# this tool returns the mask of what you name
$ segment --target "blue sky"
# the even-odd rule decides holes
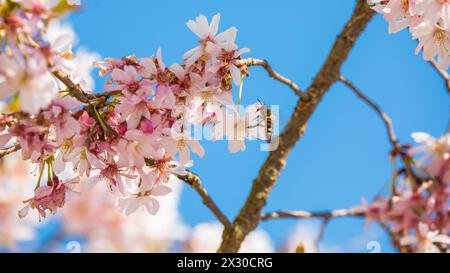
[[[267,59],[278,72],[294,80],[302,89],[306,89],[325,59],[337,35],[351,14],[355,0],[334,0],[313,1],[302,0],[282,1],[212,1],[200,0],[192,1],[84,0],[84,9],[70,17],[79,37],[79,44],[106,57],[121,57],[126,55],[151,56],[161,46],[166,64],[180,61],[183,53],[196,45],[197,38],[184,24],[201,13],[210,18],[219,11],[222,15],[220,30],[233,26],[238,28],[238,45],[253,50],[246,56]],[[265,211],[284,209],[318,210],[344,208],[359,204],[362,196],[370,200],[383,188],[390,176],[391,166],[388,158],[389,146],[383,125],[376,115],[341,84],[336,84],[327,94],[308,124],[306,135],[292,152],[286,167],[268,201]],[[448,120],[448,100],[442,80],[430,65],[414,54],[416,44],[407,31],[394,35],[388,35],[387,25],[381,16],[376,16],[360,38],[343,67],[342,73],[378,104],[392,117],[399,140],[411,144],[410,132],[425,131],[439,137],[445,130]],[[259,151],[259,143],[248,143],[246,153],[230,154],[224,142],[204,143],[207,153],[203,159],[195,158],[194,171],[200,175],[207,189],[219,205],[230,218],[234,218],[243,204],[255,177],[267,154]],[[250,104],[260,99],[266,103],[280,105],[280,122],[282,126],[287,122],[297,99],[291,90],[268,77],[262,68],[250,68],[251,77],[245,81],[243,104]],[[324,241],[327,246],[339,246],[344,250],[365,251],[365,244],[353,246],[352,239],[364,233],[363,221],[354,219],[333,220],[328,226]],[[215,219],[204,206],[194,191],[185,188],[180,206],[184,221],[191,225]],[[280,242],[298,221],[292,220],[276,220],[260,225],[269,232],[275,242]],[[392,251],[387,238],[381,231],[382,251]]]

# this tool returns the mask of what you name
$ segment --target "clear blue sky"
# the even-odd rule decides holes
[[[84,9],[70,17],[79,36],[79,44],[99,53],[104,57],[119,57],[132,54],[143,56],[153,55],[161,45],[166,63],[179,62],[183,53],[196,45],[197,39],[184,23],[202,13],[209,18],[217,12],[222,13],[221,30],[235,25],[238,29],[238,46],[252,48],[248,56],[268,59],[274,68],[296,82],[303,90],[307,87],[325,59],[337,35],[351,14],[355,0],[235,1],[181,1],[167,0],[163,1],[83,0]],[[341,84],[337,84],[330,90],[309,122],[306,135],[293,151],[278,183],[268,201],[265,211],[281,209],[317,210],[348,207],[359,203],[361,197],[373,198],[388,181],[391,169],[388,158],[389,146],[383,125],[374,113]],[[406,31],[396,35],[389,35],[386,24],[381,16],[376,16],[355,46],[343,68],[343,74],[375,101],[392,117],[398,137],[404,142],[411,142],[410,132],[425,131],[437,136],[444,132],[448,119],[448,99],[441,79],[430,65],[414,54],[415,43]],[[237,214],[249,191],[251,184],[267,154],[259,151],[259,144],[249,144],[247,152],[231,155],[227,150],[226,143],[204,143],[207,153],[204,159],[196,159],[194,171],[200,175],[205,185],[218,204],[231,219]],[[251,68],[251,78],[246,80],[243,103],[248,104],[260,99],[266,103],[280,105],[280,121],[283,126],[292,112],[296,99],[291,90],[267,77],[266,72],[259,68]],[[363,221],[352,219],[334,220],[329,224],[324,242],[329,245],[350,249],[351,239],[363,233]],[[215,218],[202,204],[198,196],[191,190],[185,188],[180,207],[184,221],[191,225]],[[277,220],[261,224],[263,229],[269,231],[274,241],[279,242],[297,223],[292,220]],[[382,251],[391,251],[387,238],[381,235]],[[365,251],[364,246],[356,246],[352,251]]]

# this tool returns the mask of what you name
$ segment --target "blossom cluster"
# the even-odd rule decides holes
[[[405,175],[398,178],[399,182],[395,187],[392,197],[377,197],[372,204],[364,206],[368,220],[375,220],[387,224],[392,233],[399,238],[398,243],[405,251],[422,252],[439,252],[446,251],[450,241],[449,233],[450,227],[450,209],[448,201],[450,196],[450,134],[446,134],[437,140],[426,133],[413,133],[413,139],[421,145],[408,149],[411,161],[413,161],[412,156],[421,155],[412,168],[402,170]]]
[[[0,99],[17,100],[20,104],[21,110],[31,115],[36,114],[42,108],[47,106],[57,96],[59,89],[58,82],[50,74],[56,69],[60,69],[68,73],[73,72],[74,68],[70,43],[72,38],[67,35],[53,36],[51,30],[47,32],[54,18],[58,18],[79,5],[79,1],[32,0],[23,1],[3,0],[0,3],[0,37],[2,44],[0,51]]]
[[[389,33],[396,33],[408,27],[414,39],[418,39],[419,44],[416,50],[416,55],[423,49],[423,58],[428,61],[437,59],[438,66],[444,69],[448,69],[450,62],[449,45],[450,47],[450,1],[444,0],[367,0],[371,4],[376,11],[384,15],[384,17],[389,23]]]
[[[128,215],[142,207],[153,215],[159,210],[159,203],[155,197],[166,195],[172,191],[166,184],[171,176],[181,177],[187,175],[186,168],[192,167],[191,152],[203,157],[205,151],[193,133],[197,128],[210,128],[213,140],[228,138],[230,152],[245,151],[244,139],[249,138],[267,139],[267,132],[264,128],[264,114],[266,107],[261,103],[256,103],[243,112],[240,105],[233,104],[232,84],[240,85],[246,73],[246,67],[238,67],[235,63],[248,49],[238,49],[235,42],[237,29],[233,27],[218,34],[220,14],[215,15],[210,23],[203,14],[186,24],[200,39],[199,45],[186,53],[181,64],[165,65],[160,48],[153,57],[140,58],[132,56],[115,59],[109,58],[97,63],[101,76],[108,77],[103,93],[95,93],[84,88],[86,83],[81,81],[74,66],[70,35],[49,35],[52,23],[64,12],[71,11],[78,2],[42,0],[16,1],[0,1],[1,10],[0,33],[3,46],[0,55],[0,99],[7,101],[14,111],[1,115],[0,149],[14,142],[20,144],[23,159],[36,164],[37,181],[35,196],[25,201],[26,207],[19,212],[19,216],[24,217],[30,208],[37,210],[42,218],[65,205],[67,194],[75,192],[74,185],[83,183],[82,191],[102,183],[121,195],[116,204]],[[59,177],[63,171],[71,167],[76,172],[76,177],[64,181]],[[47,177],[46,184],[40,183]]]

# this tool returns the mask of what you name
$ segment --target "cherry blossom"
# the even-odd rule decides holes
[[[225,136],[227,138],[228,142],[229,151],[234,153],[241,151],[245,151],[245,139],[265,139],[264,128],[263,124],[261,123],[259,109],[263,106],[259,103],[257,103],[248,107],[247,108],[242,116],[240,112],[240,106],[236,106],[231,108],[222,108],[220,112],[216,116],[216,123],[213,129],[213,135],[215,139],[219,139]]]
[[[0,55],[0,99],[5,99],[14,95],[18,92],[19,97],[22,109],[31,114],[36,114],[38,110],[48,105],[56,96],[58,91],[56,80],[46,70],[46,64],[42,56],[39,52],[32,50],[26,60],[19,56],[7,56],[3,54]]]
[[[448,51],[450,44],[450,32],[446,29],[440,26],[435,24],[431,24],[424,22],[417,26],[412,32],[413,38],[419,40],[419,44],[416,50],[417,55],[423,48],[423,56],[425,60],[429,61],[434,59],[437,54],[438,57],[438,64],[440,67],[447,68],[450,64],[450,60],[449,56]]]
[[[166,152],[172,156],[175,156],[178,152],[179,156],[180,163],[186,163],[190,162],[190,150],[202,158],[204,156],[205,152],[199,141],[194,139],[191,135],[191,132],[187,129],[182,127],[179,123],[175,123],[170,129],[165,129],[166,137],[161,141],[161,145],[166,149]]]
[[[419,223],[417,230],[418,236],[413,236],[409,235],[401,238],[401,245],[417,245],[418,249],[418,252],[431,253],[440,253],[441,251],[437,245],[442,244],[446,246],[450,244],[450,237],[445,234],[439,234],[439,231],[430,231],[428,226],[423,223]]]
[[[442,26],[446,29],[450,29],[450,2],[446,0],[416,0],[415,7],[416,12],[423,15],[424,19],[432,24],[434,24],[442,22]]]
[[[219,24],[221,13],[214,15],[209,25],[207,18],[203,15],[198,16],[195,21],[191,20],[187,21],[187,26],[201,39],[200,43],[201,45],[186,52],[183,59],[187,60],[187,64],[189,65],[195,62],[202,56],[205,54],[205,48],[207,41],[220,44],[227,41],[226,40],[229,32],[236,32],[236,29],[233,27],[217,35]]]
[[[122,244],[121,231],[129,229],[136,233],[160,222],[143,222],[142,211],[154,217],[163,209],[161,205],[181,184],[178,178],[186,179],[196,158],[192,153],[201,158],[207,153],[196,134],[198,127],[213,136],[213,140],[226,139],[230,153],[246,150],[246,140],[271,141],[267,107],[261,103],[255,103],[246,108],[241,103],[244,76],[249,76],[246,65],[242,65],[242,58],[250,49],[238,47],[236,27],[219,32],[220,14],[214,15],[210,21],[203,15],[187,22],[187,27],[199,38],[198,45],[184,54],[178,62],[170,64],[163,60],[161,47],[153,55],[98,59],[98,55],[82,50],[71,52],[77,39],[72,27],[59,20],[82,3],[78,0],[42,0],[0,1],[0,100],[11,107],[0,118],[0,145],[2,149],[8,145],[21,150],[22,159],[34,165],[33,172],[37,179],[31,183],[34,195],[20,198],[26,206],[18,212],[22,219],[33,209],[40,219],[63,208],[71,195],[81,189],[86,194],[83,200],[97,208],[97,214],[70,207],[63,217],[68,227],[74,221],[73,229],[90,237],[96,224],[108,234],[98,235],[97,246],[113,243]],[[372,202],[364,201],[361,210],[368,222],[377,221],[394,234],[393,239],[400,238],[400,245],[413,252],[439,252],[448,247],[450,179],[450,138],[448,133],[438,139],[424,133],[416,133],[412,136],[419,146],[411,148],[394,140],[393,158],[400,156],[402,166],[393,174],[390,194],[377,196]],[[447,69],[449,65],[450,2],[445,0],[371,0],[370,5],[388,21],[390,34],[407,28],[414,39],[418,40],[417,55],[422,51],[425,61],[436,61],[440,67]],[[221,219],[222,224],[214,223],[200,224],[192,230],[185,243],[186,251],[215,251],[220,243],[220,238],[227,220]],[[245,239],[241,251],[273,251],[270,239],[264,231],[254,231]],[[8,221],[0,222],[0,229],[11,229],[9,208],[12,201],[0,195],[0,215]],[[101,90],[94,90],[94,81],[90,75],[94,61],[106,83]],[[135,213],[135,222],[127,225],[119,210],[128,216]],[[271,76],[276,78],[276,73],[268,68],[267,62],[263,65]],[[72,180],[64,176],[67,171],[71,172]],[[13,235],[8,235],[7,243],[11,244]],[[293,235],[296,246],[300,236]],[[74,207],[82,208],[83,204],[75,203]],[[310,241],[308,249],[315,250]],[[240,87],[239,94],[233,89]]]
[[[420,145],[411,149],[410,152],[412,155],[419,154],[423,154],[419,161],[417,162],[418,166],[425,167],[429,174],[433,176],[442,180],[446,185],[450,184],[450,134],[446,134],[440,138],[436,139],[426,133],[413,133],[412,136],[416,142],[420,144]]]
[[[45,218],[47,209],[50,213],[55,213],[57,209],[63,207],[66,201],[66,197],[67,193],[72,192],[71,185],[79,182],[79,179],[74,179],[61,183],[56,175],[54,175],[48,186],[39,187],[35,191],[35,196],[23,202],[29,204],[19,211],[19,215],[21,218],[25,217],[28,213],[29,208],[35,209],[39,212],[40,216]]]
[[[384,17],[389,23],[389,33],[395,33],[408,27],[414,39],[419,39],[419,45],[416,50],[416,55],[423,49],[423,56],[426,61],[432,61],[437,57],[439,68],[448,69],[450,63],[448,51],[449,47],[450,15],[450,3],[445,0],[411,0],[407,1],[401,0],[391,0],[387,1],[375,0],[367,0],[371,4],[374,10],[384,15]]]
[[[134,183],[125,190],[129,193],[129,197],[120,198],[117,202],[119,209],[123,210],[127,216],[137,211],[141,207],[145,208],[148,213],[153,215],[157,213],[160,206],[158,200],[154,196],[163,196],[168,194],[171,192],[171,188],[163,185],[155,185],[150,189],[142,193],[138,188],[138,186]]]

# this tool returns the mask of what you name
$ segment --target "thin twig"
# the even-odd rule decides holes
[[[436,63],[436,62],[432,60],[428,62],[433,66],[433,67],[441,76],[443,79],[445,83],[446,88],[448,93],[450,94],[450,77],[448,73],[444,70],[439,67]]]
[[[274,79],[279,81],[288,86],[299,96],[304,100],[308,100],[308,96],[304,93],[301,90],[293,81],[285,77],[273,70],[273,69],[269,64],[267,60],[256,59],[252,58],[247,58],[245,59],[237,60],[235,63],[236,66],[260,66],[264,68],[268,73],[270,77]]]
[[[326,228],[331,219],[332,218],[323,218],[322,222],[319,229],[319,232],[315,241],[315,245],[318,253],[319,251],[320,253],[320,244],[324,238],[326,230]]]
[[[265,214],[261,216],[261,219],[265,221],[272,219],[295,218],[300,218],[304,219],[313,218],[321,218],[327,220],[332,218],[345,217],[364,217],[365,215],[364,210],[357,208],[352,208],[350,209],[343,209],[328,211],[315,212],[301,211],[278,211]]]
[[[395,134],[393,126],[392,121],[388,115],[381,110],[381,108],[366,96],[351,82],[341,75],[339,79],[339,80],[352,90],[355,94],[373,109],[379,116],[382,120],[385,125],[386,129],[388,133],[388,138],[392,145],[394,150],[400,149],[398,141]]]
[[[265,221],[273,219],[286,219],[290,218],[303,219],[320,218],[322,220],[317,237],[315,243],[317,250],[319,250],[319,246],[325,235],[326,227],[330,220],[334,218],[351,217],[365,217],[365,211],[360,208],[352,208],[350,209],[341,209],[337,210],[316,212],[300,211],[280,211],[268,213],[261,216],[261,220]]]
[[[192,187],[200,196],[201,197],[203,202],[211,211],[218,219],[224,226],[226,230],[227,229],[231,228],[231,224],[227,217],[226,217],[212,199],[205,188],[203,186],[201,181],[199,177],[191,172],[188,172],[188,174],[184,176],[178,176],[178,178],[182,180]]]
[[[393,232],[389,226],[386,223],[379,221],[378,222],[380,225],[386,232],[389,236],[391,240],[393,246],[401,252],[404,253],[410,253],[412,252],[410,248],[407,246],[401,244],[401,240],[400,239],[399,234]]]
[[[19,151],[21,148],[20,144],[15,144],[17,145],[14,145],[10,147],[0,150],[0,159],[1,159],[6,156],[12,153]]]
[[[392,146],[392,154],[396,156],[398,155],[403,163],[408,176],[411,180],[411,185],[416,188],[419,184],[411,168],[411,160],[409,156],[404,152],[402,146],[396,137],[394,129],[391,118],[387,114],[383,112],[379,106],[366,96],[351,82],[341,75],[339,79],[345,85],[376,112],[383,122],[385,126],[388,133],[388,138]]]
[[[81,88],[74,83],[67,74],[59,70],[54,70],[53,75],[59,80],[67,87],[70,94],[72,96],[82,103],[87,104],[87,109],[89,116],[93,118],[99,125],[104,125],[105,133],[108,133],[112,135],[117,135],[117,133],[98,115],[97,110],[95,105],[91,104],[88,94],[84,92]]]
[[[91,104],[89,100],[90,96],[81,89],[78,85],[73,82],[67,74],[60,70],[54,70],[52,73],[54,77],[55,77],[59,80],[67,87],[70,94],[72,96],[82,103],[87,104],[87,109],[89,116],[95,119],[99,124],[103,124],[104,121],[96,115],[96,111],[95,106]],[[28,45],[37,49],[41,49],[40,44],[34,40],[30,35],[26,35]],[[113,135],[117,135],[117,133],[106,123],[106,129],[105,133]],[[49,66],[51,67],[54,65],[50,62]]]
[[[122,96],[122,94],[123,94],[121,90],[117,90],[115,91],[111,91],[101,92],[90,94],[88,94],[89,99],[98,99],[103,97],[107,99],[111,97],[118,96]]]
[[[59,70],[55,70],[54,72],[53,70],[53,75],[65,85],[68,89],[69,93],[82,103],[88,104],[89,103],[89,99],[87,94],[72,81],[68,75],[63,72]]]

